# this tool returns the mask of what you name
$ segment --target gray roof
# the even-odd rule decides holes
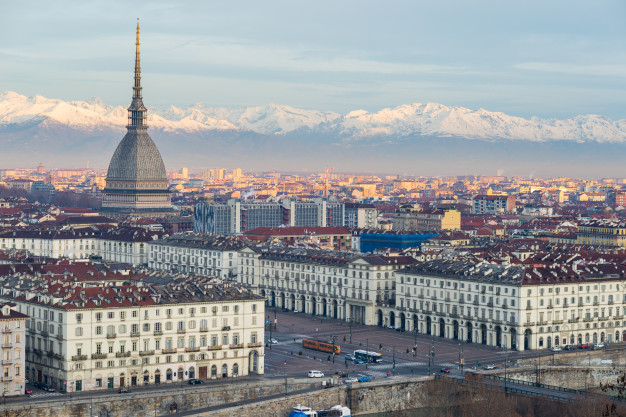
[[[160,153],[156,146],[146,131],[129,131],[124,137],[115,151],[109,166],[107,176],[107,180],[147,181],[167,181],[166,170]]]

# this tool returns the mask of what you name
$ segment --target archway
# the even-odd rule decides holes
[[[406,317],[404,313],[401,313],[399,319],[400,321],[399,326],[404,332],[406,329],[406,322],[405,324]]]
[[[188,371],[189,380],[190,379],[194,379],[195,377],[195,368],[192,366],[191,366]]]
[[[486,324],[482,324],[480,327],[481,333],[481,344],[486,345],[487,343],[487,328]]]
[[[160,384],[161,380],[161,374],[159,369],[158,368],[155,372],[154,376],[155,380],[155,384]]]
[[[313,316],[317,315],[317,301],[315,297],[312,297],[311,300],[311,313]]]
[[[250,352],[249,357],[249,367],[250,373],[258,373],[258,354],[256,350],[254,350]]]
[[[182,382],[184,374],[184,369],[181,367],[179,367],[177,373],[177,379]]]
[[[454,320],[452,324],[453,324],[453,339],[458,340],[460,340],[459,328],[459,324],[457,320]]]
[[[415,313],[413,316],[413,331],[418,333],[419,329],[418,325],[419,325],[418,321],[418,317]]]
[[[232,376],[237,378],[238,374],[239,367],[237,363],[235,363],[232,368]]]
[[[294,294],[291,294],[290,297],[290,301],[291,305],[290,306],[290,310],[295,311],[296,309],[296,298]]]
[[[145,385],[149,384],[149,371],[147,370],[145,370],[143,374],[143,384]]]
[[[211,378],[217,378],[217,369],[216,365],[213,365],[211,368]]]
[[[592,339],[594,344],[596,344],[598,341],[598,337],[597,333],[594,332],[593,335]]]
[[[578,337],[578,343],[579,345],[583,343],[583,338],[582,334],[579,334]]]
[[[430,317],[428,315],[426,318],[426,333],[427,335],[431,335],[432,333],[431,329],[432,325],[432,321]]]
[[[227,364],[223,364],[221,374],[222,378],[226,378],[228,375],[228,368]]]
[[[275,291],[271,291],[270,298],[270,302],[272,307],[276,306],[276,296]]]
[[[605,341],[605,333],[603,332],[601,332],[600,337],[600,341],[603,342]]]
[[[445,322],[443,318],[442,317],[439,321],[439,337],[444,338],[445,336]]]
[[[379,309],[377,312],[377,324],[378,326],[382,326],[383,324],[383,314],[382,310]]]
[[[496,326],[495,329],[495,334],[496,338],[495,343],[497,347],[501,347],[502,345],[502,330],[500,326]]]
[[[300,311],[303,313],[307,313],[306,298],[303,294],[300,298],[301,305],[300,306]]]
[[[532,345],[532,341],[531,339],[532,335],[532,331],[530,329],[526,329],[524,333],[524,350],[530,350]]]
[[[549,335],[546,340],[547,344],[546,348],[551,348],[552,346],[552,339]]]
[[[395,328],[395,313],[392,311],[390,311],[389,316],[389,325],[390,327]]]
[[[173,372],[171,368],[168,368],[166,372],[166,381],[172,381],[173,379]]]
[[[333,308],[332,317],[336,319],[338,318],[338,302],[337,300],[333,300]]]
[[[469,343],[473,343],[473,326],[471,322],[467,322],[467,342]]]
[[[286,297],[285,293],[281,293],[280,297],[281,303],[281,308],[287,308],[286,303]]]
[[[322,302],[323,308],[323,317],[327,317],[328,315],[328,303],[326,298],[323,298]]]

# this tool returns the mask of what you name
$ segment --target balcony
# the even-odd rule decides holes
[[[1,348],[4,349],[10,349],[14,346],[12,344],[8,343],[9,344],[3,343],[2,342]]]
[[[63,339],[63,334],[61,333],[59,334],[57,334],[56,337],[57,339],[62,341]]]
[[[208,332],[208,328],[200,328],[199,331],[202,332]]]
[[[161,330],[155,330],[154,332],[154,336],[158,336],[163,335],[163,331]]]
[[[91,359],[106,359],[108,355],[105,353],[99,353],[101,354],[96,353],[91,355]]]
[[[185,347],[185,352],[198,352],[200,351],[200,347],[187,347],[186,349]]]
[[[231,330],[230,326],[223,326],[222,329],[222,331],[229,331]]]
[[[131,352],[129,351],[125,351],[127,352],[117,352],[116,354],[116,358],[126,358],[131,356]]]
[[[33,349],[33,354],[37,355],[38,356],[42,356],[43,354],[42,350],[40,349],[35,349],[37,348]]]
[[[48,331],[44,330],[42,330],[41,333],[42,337],[48,337],[49,335]]]
[[[250,342],[252,343],[248,343],[247,346],[249,348],[261,347],[263,346],[262,342]]]
[[[570,319],[569,318],[568,323],[576,323],[580,320],[576,319]]]
[[[2,331],[2,333],[12,333],[12,329],[10,328],[3,328]]]
[[[554,320],[551,322],[555,325],[563,324],[563,320]]]
[[[140,334],[139,331],[131,331],[130,336],[131,337],[139,337]]]
[[[3,382],[7,381],[11,381],[15,378],[12,376],[2,376],[2,380]]]
[[[522,325],[525,327],[531,327],[535,325],[535,323],[533,322],[527,322]]]
[[[173,354],[177,352],[177,348],[168,348],[170,349],[165,348],[167,349],[162,349],[162,354]]]
[[[606,317],[600,317],[599,316],[598,321],[606,321],[610,318],[608,317],[604,316]]]
[[[217,345],[213,346],[209,346],[208,345],[207,350],[221,350],[222,348],[222,346],[220,345]]]
[[[587,318],[583,318],[583,322],[590,322],[594,320],[594,319],[590,317],[589,318],[585,317]]]
[[[88,359],[87,355],[76,355],[72,356],[72,361],[83,361]]]
[[[186,332],[186,330],[184,329],[178,329],[177,332],[179,334],[185,334]]]
[[[244,345],[242,344],[230,344],[229,347],[231,349],[240,349],[244,347]]]
[[[545,326],[549,323],[546,321],[538,321],[537,324],[539,326]]]
[[[140,351],[139,354],[141,356],[148,356],[156,354],[154,350],[148,350],[146,351]]]

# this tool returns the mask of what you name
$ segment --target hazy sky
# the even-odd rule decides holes
[[[149,106],[187,106],[199,101],[209,106],[240,106],[276,103],[305,108],[344,112],[356,109],[376,110],[414,102],[436,102],[451,106],[486,109],[515,115],[564,118],[587,113],[603,114],[615,119],[626,118],[626,2],[622,0],[566,1],[474,1],[460,0],[350,1],[178,1],[26,1],[0,0],[0,90],[67,100],[86,100],[96,96],[113,105],[130,103],[136,17],[141,19],[142,62],[144,101]]]

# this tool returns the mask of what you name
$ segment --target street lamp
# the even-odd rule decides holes
[[[348,320],[350,332],[349,344],[350,343],[351,345],[352,341],[352,330],[353,320],[354,319],[350,318]]]

